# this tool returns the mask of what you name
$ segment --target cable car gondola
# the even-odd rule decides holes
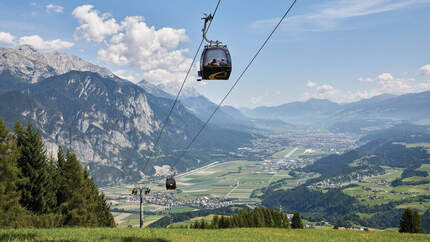
[[[208,40],[206,36],[207,28],[207,22],[212,20],[214,16],[205,14],[205,16],[201,19],[204,19],[203,37],[209,44],[205,46],[201,56],[200,63],[200,70],[198,73],[199,78],[198,81],[205,80],[228,80],[230,76],[232,69],[232,62],[230,54],[227,45],[222,45],[222,42],[216,41]]]
[[[176,188],[176,182],[173,176],[169,177],[166,180],[166,190],[175,190]]]

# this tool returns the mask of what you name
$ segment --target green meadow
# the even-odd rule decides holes
[[[0,230],[0,241],[131,241],[158,241],[162,242],[167,241],[221,241],[430,241],[430,235],[426,234],[403,234],[395,232],[377,231],[370,232],[360,231],[344,231],[329,229],[312,229],[298,230],[286,229],[264,228],[252,228],[212,230],[176,229],[144,229],[114,228],[110,229],[100,228],[62,228],[60,229],[29,229],[7,230]]]

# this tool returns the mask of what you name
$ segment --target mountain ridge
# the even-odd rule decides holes
[[[15,121],[31,122],[36,127],[40,129],[47,142],[50,153],[55,151],[57,144],[76,151],[80,159],[86,164],[99,184],[106,184],[121,181],[131,181],[139,179],[143,176],[154,172],[153,165],[175,165],[174,169],[180,170],[205,164],[209,159],[211,153],[222,153],[226,154],[247,143],[252,137],[248,134],[235,131],[228,131],[210,126],[194,145],[190,153],[179,162],[173,159],[197,131],[196,129],[202,125],[202,121],[189,112],[181,103],[177,104],[165,132],[162,137],[153,162],[149,167],[144,164],[149,153],[153,148],[154,137],[158,134],[161,124],[165,119],[171,104],[171,99],[156,97],[148,93],[142,88],[130,82],[118,82],[112,78],[106,78],[94,72],[71,71],[62,75],[57,75],[29,85],[24,89],[11,91],[0,94],[0,116],[4,118],[9,127],[13,127]],[[225,137],[235,136],[226,143]]]

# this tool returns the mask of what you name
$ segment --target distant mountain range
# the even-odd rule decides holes
[[[48,152],[55,152],[58,144],[74,150],[82,161],[89,167],[96,181],[100,184],[137,180],[144,174],[151,174],[155,172],[154,166],[170,165],[175,164],[175,169],[184,170],[202,165],[214,159],[232,159],[237,148],[250,143],[254,136],[253,132],[262,129],[270,129],[274,132],[279,132],[299,126],[312,125],[327,127],[336,132],[361,132],[390,127],[400,122],[428,122],[430,118],[430,92],[426,92],[399,96],[383,95],[353,103],[341,104],[319,99],[311,99],[305,102],[295,102],[273,107],[263,107],[239,110],[230,106],[221,107],[208,127],[193,146],[191,152],[180,161],[174,160],[218,105],[194,90],[187,88],[184,92],[171,117],[165,133],[162,137],[153,165],[144,166],[145,158],[154,147],[154,139],[158,133],[175,97],[170,94],[173,86],[164,87],[154,85],[145,81],[135,84],[120,78],[107,69],[85,61],[78,57],[57,52],[49,53],[40,53],[30,46],[25,45],[18,48],[0,48],[0,115],[11,129],[17,119],[25,123],[30,122],[41,131],[48,145]]]
[[[11,129],[17,119],[24,123],[30,122],[41,131],[48,146],[48,152],[56,152],[57,144],[72,149],[89,168],[95,179],[99,184],[115,183],[121,181],[135,181],[144,174],[151,174],[155,172],[154,166],[170,165],[175,164],[175,169],[184,170],[202,165],[213,159],[212,155],[216,155],[217,160],[232,156],[230,152],[234,152],[238,147],[248,144],[252,138],[252,134],[213,126],[208,127],[194,144],[191,151],[180,161],[176,161],[177,157],[203,124],[196,114],[179,102],[173,112],[156,152],[155,159],[150,165],[145,166],[146,157],[154,147],[154,140],[159,131],[172,103],[171,95],[154,86],[137,85],[117,77],[108,70],[84,61],[80,58],[56,52],[48,54],[38,52],[29,46],[23,46],[16,49],[0,48],[0,115]]]
[[[294,102],[278,106],[268,107],[259,107],[252,109],[240,109],[244,114],[252,118],[264,118],[279,119],[292,124],[303,124],[327,127],[336,132],[356,132],[387,128],[402,122],[423,123],[430,121],[430,91],[419,93],[412,93],[399,96],[385,94],[362,100],[357,102],[342,104],[336,103],[323,99],[310,99],[304,102]]]
[[[179,99],[182,104],[202,121],[206,121],[215,109],[216,109],[217,105],[204,96],[200,94],[192,87],[185,87]],[[222,106],[211,121],[211,123],[220,127],[236,130],[248,131],[256,127],[255,126],[248,117],[244,115],[241,111],[231,106]],[[160,85],[157,86],[143,80],[137,84],[153,95],[164,98],[175,99],[175,96],[166,91],[173,88]]]

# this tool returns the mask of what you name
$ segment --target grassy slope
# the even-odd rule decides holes
[[[343,192],[358,199],[362,204],[371,206],[375,205],[388,203],[394,201],[400,201],[406,199],[412,199],[418,195],[430,195],[430,188],[429,184],[415,185],[403,185],[395,187],[388,185],[375,184],[376,181],[386,181],[390,184],[395,178],[400,178],[403,170],[402,168],[394,168],[383,166],[387,173],[384,175],[372,178],[365,179],[367,182],[354,182],[359,187],[355,187],[344,189]],[[428,209],[430,205],[430,199],[423,202],[406,202],[396,207],[403,208],[409,207],[417,209],[422,213]],[[429,180],[430,177],[411,177],[402,180],[406,181],[412,181]],[[430,164],[424,164],[417,170],[425,170],[430,172]],[[368,196],[378,196],[378,200],[372,200],[367,197]],[[412,192],[409,194],[402,194],[402,192]],[[365,190],[366,187],[372,189],[368,191]]]
[[[430,235],[420,234],[403,234],[392,232],[382,232],[340,231],[329,229],[294,230],[288,229],[272,229],[268,228],[250,229],[202,230],[176,229],[129,229],[125,228],[121,229],[104,229],[68,228],[66,229],[30,229],[8,230],[0,230],[0,241],[78,241],[288,241],[382,241],[430,241]]]

